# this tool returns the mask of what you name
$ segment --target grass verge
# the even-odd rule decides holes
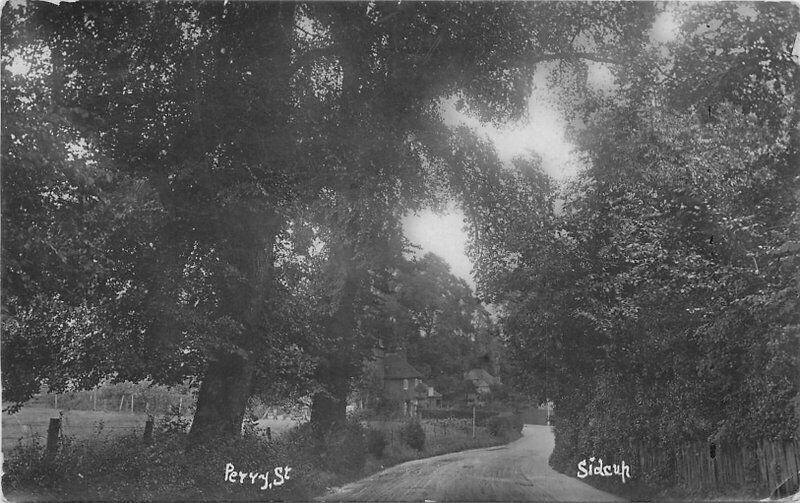
[[[63,437],[59,452],[50,460],[43,456],[44,446],[36,439],[19,447],[6,460],[3,488],[6,496],[14,501],[308,501],[332,488],[364,477],[398,463],[457,451],[503,444],[514,439],[514,435],[493,437],[482,430],[473,439],[470,432],[453,430],[446,435],[428,437],[423,449],[415,450],[400,442],[389,443],[379,457],[367,453],[362,425],[353,423],[323,439],[315,439],[309,427],[300,426],[271,441],[249,429],[241,438],[186,450],[186,422],[178,419],[171,423],[163,421],[157,430],[152,444],[145,445],[140,434],[128,434],[111,438],[101,436],[78,440],[69,436]],[[290,475],[279,480],[275,474],[276,467],[291,467]],[[232,481],[228,476],[227,467],[247,474]],[[273,484],[265,488],[268,478]]]

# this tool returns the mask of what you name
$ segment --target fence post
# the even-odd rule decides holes
[[[761,439],[759,439],[757,445],[757,451],[756,449],[759,470],[762,475],[762,484],[765,489],[770,490],[770,483],[768,467],[765,457],[765,453],[763,448],[763,444]]]
[[[474,440],[475,436],[476,418],[476,409],[475,405],[473,405],[472,424],[472,437]]]
[[[49,422],[46,447],[46,458],[51,459],[54,457],[58,449],[59,443],[59,436],[61,428],[61,418],[51,418]]]
[[[153,432],[154,420],[152,415],[149,415],[145,424],[143,440],[145,444],[151,444],[153,439]]]
[[[121,397],[120,406],[119,404],[118,412],[121,412],[124,402],[124,393]]]
[[[269,427],[266,427],[266,433],[268,440],[272,441],[271,427],[267,426]]]

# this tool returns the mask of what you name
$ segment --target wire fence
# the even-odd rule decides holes
[[[125,413],[102,411],[62,411],[46,408],[27,408],[16,414],[3,414],[2,445],[5,454],[20,445],[35,443],[43,444],[46,440],[50,418],[61,418],[60,436],[68,436],[79,440],[102,439],[129,434],[139,435],[143,431],[148,415],[143,413]]]

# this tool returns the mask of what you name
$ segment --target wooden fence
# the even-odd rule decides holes
[[[646,477],[671,474],[674,482],[689,490],[712,490],[717,491],[742,487],[751,489],[766,495],[787,479],[794,477],[796,484],[800,484],[797,473],[800,469],[800,444],[797,440],[789,441],[770,441],[762,440],[749,445],[714,444],[703,442],[695,442],[678,446],[671,452],[639,445],[634,448],[634,462],[638,472]]]

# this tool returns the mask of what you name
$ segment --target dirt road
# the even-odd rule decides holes
[[[549,426],[526,425],[524,429],[522,438],[508,445],[449,454],[405,463],[385,470],[365,479],[341,487],[324,497],[323,501],[434,501],[484,502],[491,501],[574,501],[624,501],[619,498],[591,487],[578,480],[556,472],[546,462],[555,444]]]

